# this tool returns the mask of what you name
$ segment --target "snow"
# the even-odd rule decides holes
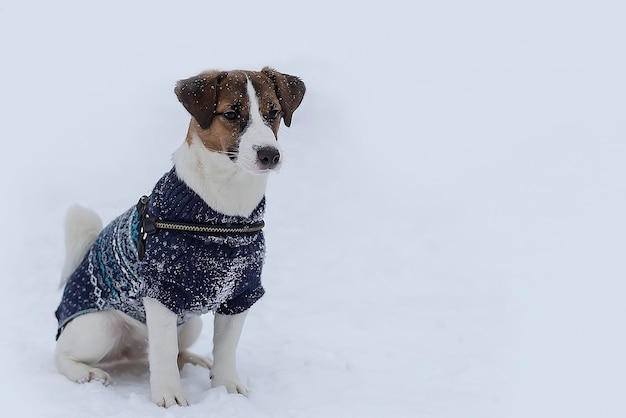
[[[0,347],[2,416],[231,417],[622,417],[626,415],[625,272],[626,57],[623,53],[625,4],[616,1],[436,2],[235,2],[102,2],[7,0],[0,3],[0,136],[3,142],[2,265],[4,336]],[[56,326],[53,314],[61,296],[57,285],[63,258],[62,218],[66,209],[75,202],[96,209],[107,222],[128,208],[170,168],[170,155],[185,137],[188,116],[172,92],[176,81],[210,68],[260,69],[264,64],[303,78],[308,92],[289,129],[280,128],[285,165],[269,182],[266,232],[268,251],[263,282],[268,293],[250,311],[238,350],[238,371],[250,390],[249,399],[212,388],[204,369],[186,365],[181,381],[192,406],[162,410],[150,403],[146,366],[112,370],[114,386],[72,384],[56,371],[52,359]],[[211,321],[208,317],[196,353],[210,354]]]

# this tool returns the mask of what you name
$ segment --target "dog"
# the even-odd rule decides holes
[[[173,168],[158,181],[152,192],[104,228],[98,214],[79,206],[70,207],[65,219],[66,260],[61,274],[62,300],[56,312],[58,323],[55,363],[59,372],[74,382],[99,381],[108,386],[112,377],[101,367],[112,361],[148,359],[152,401],[163,407],[189,404],[182,390],[179,369],[187,363],[209,368],[212,387],[225,386],[228,392],[248,395],[238,376],[235,359],[236,348],[248,309],[262,296],[261,273],[265,250],[262,228],[268,174],[277,170],[283,162],[277,136],[281,120],[288,127],[305,94],[305,86],[300,78],[266,67],[259,71],[208,71],[176,83],[175,93],[191,117],[185,142],[173,153]],[[187,350],[198,339],[202,326],[200,315],[214,311],[213,362]]]

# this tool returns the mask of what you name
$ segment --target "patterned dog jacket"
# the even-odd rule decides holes
[[[190,317],[213,311],[222,314],[237,314],[250,308],[265,293],[260,280],[264,260],[265,246],[263,232],[243,233],[230,233],[226,235],[209,235],[190,232],[160,229],[147,238],[145,257],[140,262],[137,249],[140,227],[137,209],[133,207],[118,217],[103,229],[83,260],[66,283],[61,302],[56,312],[58,323],[57,339],[66,324],[74,318],[85,313],[116,308],[142,323],[146,321],[142,298],[147,296],[158,300],[178,316],[178,325]],[[230,216],[221,214],[212,209],[176,175],[173,167],[157,183],[150,196],[148,213],[158,220],[185,223],[251,225],[263,219],[265,205],[264,198],[248,217]]]

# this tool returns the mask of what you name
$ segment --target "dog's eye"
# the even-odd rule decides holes
[[[222,115],[224,118],[231,121],[237,119],[238,115],[239,114],[235,111],[233,110],[230,110],[223,112]]]
[[[279,117],[281,112],[277,109],[273,109],[269,111],[267,118],[268,120],[272,121]]]

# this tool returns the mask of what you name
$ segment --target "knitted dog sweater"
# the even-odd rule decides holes
[[[111,309],[116,309],[144,323],[146,319],[142,298],[147,296],[158,300],[178,316],[179,325],[191,316],[200,315],[211,311],[223,314],[237,314],[250,308],[265,293],[260,281],[265,251],[263,231],[243,234],[206,235],[190,232],[160,229],[147,238],[145,257],[139,262],[137,247],[140,226],[137,210],[134,206],[118,217],[103,229],[85,257],[66,283],[61,302],[56,312],[58,323],[57,339],[65,325],[75,317],[90,312]],[[188,223],[249,225],[262,220],[265,206],[264,198],[248,217],[227,216],[213,210],[176,175],[174,167],[157,182],[150,196],[148,213],[158,220]]]

